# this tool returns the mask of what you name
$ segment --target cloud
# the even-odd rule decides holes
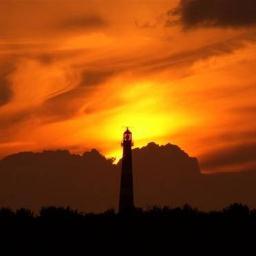
[[[70,30],[68,29],[93,29],[105,27],[107,24],[107,22],[103,19],[100,17],[95,15],[89,16],[84,15],[84,16],[71,17],[66,19],[59,24],[59,28]]]
[[[81,108],[85,103],[89,101],[88,94],[93,87],[100,86],[109,79],[115,74],[115,70],[87,70],[82,72],[81,76],[81,80],[78,85],[70,90],[63,92],[53,96],[48,99],[35,111],[40,117],[44,119],[45,122],[53,122],[66,120],[78,114]]]
[[[249,164],[255,164],[256,167],[256,143],[251,142],[253,143],[247,143],[239,144],[235,146],[226,146],[225,148],[217,150],[216,152],[211,153],[207,156],[204,157],[204,160],[201,165],[203,168],[210,169],[216,169],[220,168],[222,169],[227,168],[234,166],[246,166]]]
[[[26,206],[33,209],[38,209],[44,205],[69,205],[76,208],[84,209],[88,211],[103,211],[107,209],[115,207],[117,201],[118,177],[118,173],[113,165],[111,160],[108,160],[95,150],[85,153],[81,156],[77,155],[72,155],[67,151],[60,150],[58,151],[46,151],[42,153],[20,153],[6,158],[0,162],[0,167],[1,185],[7,184],[1,187],[3,193],[0,197],[1,203],[16,207]],[[19,176],[17,184],[13,187],[10,183],[14,184],[12,179],[15,175]],[[11,166],[18,166],[22,163],[24,165],[18,170]],[[3,170],[8,170],[11,172],[5,175]],[[9,201],[9,194],[13,200]],[[13,196],[15,193],[19,197]]]
[[[110,77],[114,75],[115,71],[113,70],[94,70],[90,71],[85,71],[82,75],[81,87],[82,86],[95,86],[103,83],[109,79]]]
[[[86,95],[87,93],[86,88],[84,89],[80,87],[76,87],[76,88],[69,90],[71,91],[64,92],[60,94],[50,98],[45,101],[35,112],[40,116],[41,120],[44,120],[44,123],[68,120],[69,119],[75,116],[79,111],[84,101],[87,100]]]
[[[12,71],[13,69],[13,65],[9,63],[4,63],[0,65],[0,107],[6,104],[11,100],[13,93],[11,87],[11,85],[8,79],[8,77]]]
[[[181,0],[177,8],[172,10],[168,14],[170,19],[166,24],[172,24],[174,17],[178,17],[180,21],[185,28],[204,27],[240,27],[256,25],[256,4],[255,0]]]
[[[9,102],[12,97],[12,89],[11,91],[9,83],[5,77],[0,77],[0,107],[4,105]]]
[[[143,69],[147,72],[154,72],[163,70],[168,69],[172,67],[176,69],[177,67],[186,66],[184,67],[190,66],[197,61],[209,58],[213,56],[219,56],[227,54],[232,54],[236,50],[245,46],[247,42],[255,42],[255,34],[249,33],[236,36],[229,39],[222,40],[204,45],[194,49],[184,49],[183,51],[148,60],[144,61],[143,63],[139,63],[138,69]],[[187,75],[187,69],[186,72]]]
[[[94,149],[81,155],[74,155],[64,150],[57,151],[45,151],[41,153],[24,152],[12,155],[0,160],[0,204],[5,207],[18,208],[24,207],[38,210],[42,206],[67,206],[87,212],[101,212],[109,208],[116,208],[118,203],[121,165],[113,165],[112,161],[107,159]],[[142,148],[133,150],[133,166],[135,201],[138,207],[145,207],[157,205],[162,206],[180,206],[188,203],[201,209],[214,209],[221,208],[235,201],[247,204],[251,206],[256,204],[255,192],[256,172],[229,173],[214,175],[205,175],[201,173],[197,160],[188,155],[177,146],[170,144],[161,147],[153,142]]]
[[[255,115],[256,113],[256,106],[254,105],[246,105],[248,106],[238,107],[233,110],[240,114],[247,115]]]

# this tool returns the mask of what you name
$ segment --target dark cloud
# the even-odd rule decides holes
[[[235,108],[233,109],[236,113],[241,114],[255,115],[256,113],[256,105],[247,105],[247,106]],[[254,89],[254,84],[253,87]]]
[[[33,114],[34,109],[30,109],[28,110],[20,110],[14,113],[11,114],[7,113],[9,114],[0,115],[0,130],[1,132],[0,143],[7,143],[13,140],[15,134],[17,135],[22,128],[25,124],[30,122],[33,117],[35,117]]]
[[[95,86],[103,83],[109,79],[109,78],[115,74],[115,71],[111,70],[93,70],[91,71],[85,71],[82,76],[82,80],[80,84],[82,86]]]
[[[177,8],[168,12],[170,19],[167,23],[170,25],[174,22],[173,18],[178,17],[182,24],[186,28],[190,28],[203,26],[216,27],[236,27],[249,26],[256,25],[256,0],[181,0]]]
[[[41,49],[46,46],[46,44],[40,43],[19,42],[15,43],[13,42],[9,42],[11,43],[0,43],[0,49],[6,50],[6,49],[11,51],[12,50],[16,52],[17,51],[33,50]]]
[[[6,78],[7,77],[0,77],[0,107],[4,105],[10,101],[12,97],[12,90],[10,89],[10,85]]]
[[[66,151],[61,150],[57,151],[47,151],[40,153],[19,153],[0,160],[0,205],[15,208],[27,207],[37,211],[42,205],[67,206],[87,212],[98,212],[117,206],[118,202],[120,178],[120,165],[113,165],[112,161],[107,159],[94,150],[81,155],[73,155]],[[137,207],[160,206],[180,206],[188,203],[201,209],[214,209],[221,208],[233,202],[240,202],[252,206],[256,205],[255,193],[256,171],[207,175],[201,174],[197,159],[190,157],[177,146],[170,144],[162,146],[151,143],[142,148],[133,150],[134,184],[135,200]]]
[[[224,141],[233,143],[237,143],[240,141],[247,142],[247,143],[253,139],[254,140],[256,140],[256,130],[251,128],[251,129],[240,131],[234,131],[224,132],[220,134],[217,136],[206,136],[204,139],[211,143],[216,143],[216,141]]]
[[[13,71],[13,65],[9,63],[4,63],[0,65],[0,107],[8,103],[11,99],[13,94],[10,83],[8,79],[9,74]]]
[[[98,86],[105,82],[113,76],[117,71],[111,70],[87,70],[82,73],[81,77],[81,81],[78,86],[68,91],[60,93],[50,98],[46,101],[38,109],[34,111],[38,116],[40,116],[42,121],[47,122],[54,122],[68,119],[72,117],[77,113],[78,113],[81,107],[84,103],[86,99],[86,96],[91,89],[95,86]]]
[[[205,156],[202,165],[203,168],[212,169],[220,168],[232,166],[243,165],[255,163],[255,167],[256,165],[256,143],[249,143],[247,144],[243,143],[245,144],[241,144],[234,146],[229,146],[212,153],[207,156]]]
[[[101,18],[95,11],[94,4],[90,4],[88,1],[82,0],[77,0],[73,1],[67,0],[33,0],[25,1],[21,0],[9,1],[4,1],[0,0],[0,22],[1,38],[11,38],[14,42],[17,37],[22,38],[40,38],[45,37],[46,39],[50,36],[57,37],[68,31],[76,29],[93,29],[102,27],[106,25],[104,18]]]
[[[67,20],[62,21],[59,25],[60,28],[69,30],[70,29],[92,29],[105,27],[107,24],[107,22],[103,19],[100,17],[95,15],[89,16],[84,15],[84,16],[71,17],[66,19]]]
[[[218,56],[226,54],[233,53],[237,49],[244,46],[248,42],[255,42],[256,38],[254,33],[245,33],[226,40],[220,40],[219,42],[211,43],[195,49],[185,51],[172,54],[168,56],[153,58],[155,59],[146,60],[138,64],[138,68],[143,69],[147,72],[153,72],[161,70],[168,69],[172,67],[177,70],[177,66],[180,67],[185,66],[189,66],[198,61],[202,59],[206,59],[213,56]]]
[[[86,90],[86,88],[77,87],[75,88],[70,90],[66,92],[61,93],[55,96],[50,98],[44,102],[41,106],[34,111],[34,115],[36,115],[40,116],[40,120],[44,123],[50,123],[60,121],[67,120],[73,117],[78,113],[81,106],[81,102],[85,100]]]
[[[16,208],[22,205],[36,210],[45,205],[65,205],[90,211],[104,211],[105,209],[114,208],[117,202],[118,177],[118,173],[112,163],[112,161],[107,159],[94,150],[85,153],[81,156],[77,155],[72,155],[67,151],[58,150],[60,151],[46,151],[42,153],[31,153],[31,152],[15,154],[6,158],[0,162],[1,191],[0,202]],[[6,173],[8,169],[10,173]]]

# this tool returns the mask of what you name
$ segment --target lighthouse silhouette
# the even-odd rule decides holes
[[[122,167],[121,174],[120,190],[119,205],[119,213],[126,214],[128,214],[134,211],[135,207],[134,206],[134,199],[133,184],[132,163],[132,145],[133,147],[132,135],[131,131],[127,128],[123,135],[122,147],[123,147]]]

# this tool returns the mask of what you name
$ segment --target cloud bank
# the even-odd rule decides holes
[[[117,209],[118,203],[121,168],[120,163],[115,165],[96,150],[92,150],[81,155],[71,154],[67,151],[60,150],[58,151],[47,151],[40,153],[25,152],[9,156],[0,161],[0,202],[1,206],[16,208],[26,207],[37,211],[43,206],[69,206],[76,209],[88,212],[102,212],[111,208]],[[196,158],[191,157],[177,146],[170,144],[161,147],[153,142],[142,148],[133,149],[133,166],[135,201],[137,207],[167,206],[176,207],[188,203],[201,209],[220,209],[233,202],[241,202],[255,208],[256,202],[255,196],[256,190],[255,186],[256,178],[256,170],[249,172],[208,175],[202,174]]]

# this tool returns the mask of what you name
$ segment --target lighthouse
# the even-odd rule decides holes
[[[132,145],[133,147],[132,135],[131,131],[127,128],[125,132],[123,134],[123,139],[121,144],[123,148],[122,166],[121,175],[120,189],[119,206],[119,213],[125,214],[130,213],[134,210],[134,201],[133,184],[132,163]]]

